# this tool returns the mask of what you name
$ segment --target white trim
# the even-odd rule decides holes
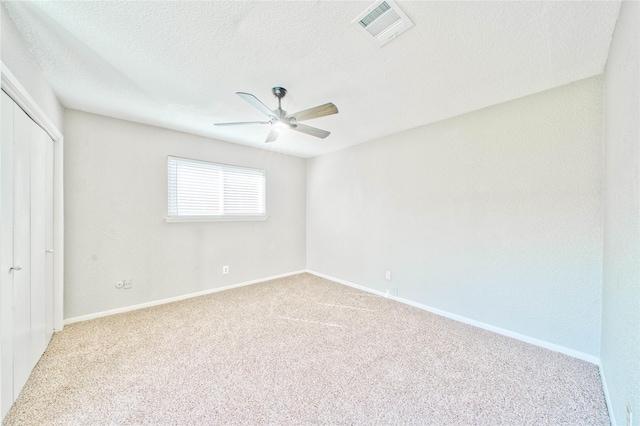
[[[192,298],[232,289],[264,282],[280,278],[301,274],[307,272],[304,270],[282,274],[254,280],[229,285],[173,297],[120,308],[69,318],[64,320],[64,325],[68,325],[73,323],[95,319],[136,310],[165,304]]]
[[[607,407],[610,420],[612,426],[616,426],[617,424],[612,404],[610,397],[604,372],[601,360],[598,363],[599,371],[601,379],[605,400]]]
[[[378,290],[373,289],[323,274],[308,269],[306,272],[341,284],[381,296],[386,297],[411,306],[451,319],[496,333],[560,353],[598,365],[599,363],[599,358],[592,355],[542,340],[518,333],[455,314],[406,299],[388,294]]]
[[[19,80],[8,68],[2,61],[0,61],[1,79],[1,87],[38,125],[44,129],[55,142],[62,139],[63,135],[24,87]]]
[[[218,222],[241,221],[265,221],[269,219],[269,216],[174,216],[168,216],[164,218],[168,223],[185,222]]]
[[[54,331],[61,331],[63,326],[64,290],[64,190],[63,181],[64,177],[63,166],[64,139],[62,134],[26,89],[4,63],[0,60],[1,87],[14,101],[22,109],[50,136],[54,143],[54,296]]]

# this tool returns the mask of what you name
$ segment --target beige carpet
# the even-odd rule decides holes
[[[78,424],[87,425],[122,424],[397,424],[463,425],[609,425],[597,366],[454,321],[307,274],[303,274],[166,305],[75,324],[54,335],[52,342],[4,422],[8,425]]]

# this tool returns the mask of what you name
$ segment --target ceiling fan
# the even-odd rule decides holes
[[[321,117],[338,113],[337,107],[332,103],[328,103],[311,108],[291,114],[289,114],[281,108],[281,101],[288,91],[282,87],[273,87],[272,92],[278,100],[278,109],[271,110],[255,96],[249,93],[241,92],[235,92],[239,96],[268,117],[268,121],[233,122],[225,123],[214,123],[215,125],[222,126],[256,124],[271,124],[271,130],[265,141],[267,143],[275,141],[279,135],[281,130],[288,128],[320,138],[326,138],[331,132],[320,129],[298,123],[298,122]]]

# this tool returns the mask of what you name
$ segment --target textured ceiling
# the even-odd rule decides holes
[[[603,73],[620,2],[436,2],[401,1],[397,3],[416,25],[381,48],[350,26],[350,22],[372,2],[319,1],[99,2],[89,1],[3,2],[3,13],[8,13],[30,48],[63,105],[67,107],[305,157],[311,157]],[[282,105],[289,113],[332,101],[341,112],[304,123],[333,132],[324,140],[290,131],[271,144],[264,144],[269,125],[215,127],[213,122],[262,120],[263,116],[236,95],[236,90],[252,93],[273,109],[278,105],[270,90],[276,84],[289,89]]]

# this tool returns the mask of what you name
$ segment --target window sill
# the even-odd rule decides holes
[[[182,222],[219,222],[242,221],[264,221],[268,220],[269,216],[265,215],[263,216],[222,216],[218,217],[214,216],[190,216],[170,217],[166,217],[165,219],[167,223]]]

